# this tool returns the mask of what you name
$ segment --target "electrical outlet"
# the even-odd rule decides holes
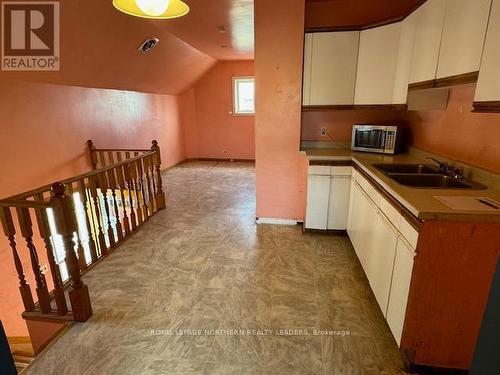
[[[326,127],[322,127],[320,130],[320,135],[322,136],[326,136],[327,134],[327,129]]]
[[[229,151],[228,150],[224,150],[223,153],[226,157],[227,156],[229,155]]]

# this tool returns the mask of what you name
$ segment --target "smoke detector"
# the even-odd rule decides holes
[[[144,53],[149,52],[149,51],[157,46],[160,40],[157,38],[148,38],[142,43],[138,49],[138,51]]]

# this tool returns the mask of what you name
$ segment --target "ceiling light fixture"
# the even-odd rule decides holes
[[[188,5],[180,0],[113,0],[114,7],[126,14],[138,17],[154,19],[168,19],[181,17],[187,14],[190,9]]]

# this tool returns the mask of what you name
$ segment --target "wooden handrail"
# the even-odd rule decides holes
[[[65,179],[59,182],[65,185],[71,183],[108,171],[114,168],[128,164],[137,160],[141,160],[144,156],[148,155],[152,155],[156,152],[149,150],[149,152],[123,161],[109,166],[98,169],[72,177]],[[5,202],[11,201],[11,202],[30,197],[34,196],[37,194],[50,191],[52,184],[50,184],[28,191],[8,197],[8,198],[0,200],[0,205]],[[37,207],[38,203],[33,203],[34,205],[28,207]],[[26,202],[24,201],[18,201],[21,202]]]
[[[13,199],[8,199],[4,200],[0,200],[0,207],[11,207],[32,208],[48,208],[52,207],[50,202],[38,201],[29,200]]]
[[[121,152],[151,152],[151,149],[99,149],[95,148],[94,151],[99,152],[99,151],[106,152],[114,151]]]

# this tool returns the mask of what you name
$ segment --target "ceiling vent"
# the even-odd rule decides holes
[[[159,42],[159,39],[157,38],[148,38],[142,43],[138,49],[138,51],[144,53],[148,52],[157,46]]]

